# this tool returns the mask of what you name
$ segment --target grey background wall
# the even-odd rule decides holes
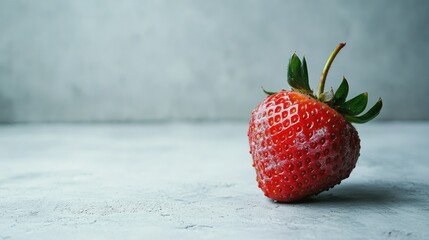
[[[311,81],[314,89],[327,57],[339,41],[347,41],[347,46],[339,55],[330,73],[327,85],[338,86],[343,74],[348,78],[353,95],[368,90],[371,104],[381,95],[386,105],[379,119],[390,120],[417,119],[429,120],[428,103],[427,92],[429,88],[429,31],[427,25],[429,21],[429,1],[233,1],[142,1],[136,0],[114,1],[74,1],[54,0],[34,1],[0,0],[0,122],[11,122],[184,120],[188,119],[211,120],[232,119],[247,120],[251,110],[264,96],[259,89],[261,85],[270,90],[286,88],[286,65],[291,54],[305,55],[308,61]]]

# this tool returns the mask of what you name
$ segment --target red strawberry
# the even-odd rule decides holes
[[[305,57],[302,62],[295,54],[290,59],[288,71],[288,83],[292,86],[292,91],[282,90],[276,93],[263,91],[270,95],[253,110],[249,126],[248,134],[250,149],[256,171],[256,178],[258,185],[267,197],[277,201],[286,202],[293,202],[309,196],[317,194],[334,186],[350,175],[359,157],[360,145],[360,140],[356,130],[351,123],[365,123],[378,115],[382,107],[381,99],[365,114],[358,116],[366,107],[368,99],[367,93],[361,94],[349,101],[345,101],[348,93],[348,84],[346,79],[344,78],[337,91],[324,93],[324,85],[328,71],[333,60],[345,43],[340,43],[331,55],[322,73],[317,96],[313,94],[309,86],[306,62]]]

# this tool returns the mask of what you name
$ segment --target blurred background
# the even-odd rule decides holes
[[[329,74],[327,86],[337,87],[343,75],[349,80],[352,94],[368,91],[371,105],[381,96],[386,106],[377,120],[428,120],[429,61],[429,1],[422,1],[281,1],[144,1],[136,0],[114,1],[76,1],[54,0],[34,1],[0,0],[0,123],[60,122],[118,122],[185,121],[190,120],[207,121],[230,120],[247,121],[253,108],[265,97],[260,88],[262,86],[269,90],[287,89],[286,72],[289,57],[295,52],[307,58],[311,84],[314,90],[327,57],[339,42],[344,41],[348,44],[338,56]]]

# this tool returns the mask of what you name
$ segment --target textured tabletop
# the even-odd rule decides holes
[[[361,136],[362,145],[361,156],[350,178],[334,188],[302,203],[290,204],[275,203],[264,197],[257,186],[248,148],[246,123],[193,123],[122,125],[0,125],[0,239],[246,239],[429,239],[429,123],[378,123],[356,126]]]

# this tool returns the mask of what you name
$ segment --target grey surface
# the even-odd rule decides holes
[[[50,0],[38,1],[0,0],[0,122],[87,121],[125,121],[191,119],[247,119],[250,111],[262,98],[261,85],[270,90],[285,88],[286,65],[293,51],[307,57],[312,85],[314,89],[325,62],[332,49],[341,41],[349,43],[334,64],[327,85],[337,87],[343,75],[348,78],[354,95],[368,90],[371,103],[381,96],[385,101],[385,107],[379,119],[429,119],[429,111],[420,111],[429,104],[426,94],[429,88],[427,63],[429,58],[428,1],[310,1],[151,1],[129,0],[122,1]]]
[[[429,123],[412,123],[372,124],[358,127],[362,141],[361,157],[351,177],[335,188],[303,203],[295,204],[278,204],[267,199],[257,187],[248,148],[245,123],[221,123],[217,124],[101,125],[13,125],[0,127],[0,239],[217,239],[429,239],[428,145]]]

